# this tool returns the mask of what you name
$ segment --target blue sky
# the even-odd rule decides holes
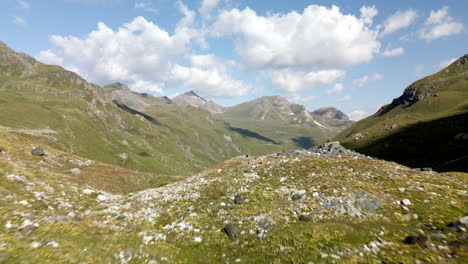
[[[132,90],[160,95],[172,95],[193,89],[203,96],[225,106],[229,106],[265,95],[281,95],[305,106],[311,111],[323,106],[336,106],[356,120],[370,114],[402,93],[403,89],[417,79],[436,72],[452,60],[468,53],[468,18],[465,14],[468,9],[468,1],[446,0],[365,1],[359,0],[324,1],[299,0],[287,1],[179,0],[1,0],[0,5],[0,39],[15,50],[27,53],[46,63],[56,64],[77,72],[88,80],[101,85],[118,81],[128,84]]]

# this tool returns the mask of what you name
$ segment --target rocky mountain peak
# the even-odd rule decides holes
[[[173,98],[172,102],[180,106],[187,107],[189,107],[200,108],[212,113],[220,113],[224,111],[223,107],[211,101],[208,101],[200,96],[192,90],[180,95],[179,95],[174,98]]]
[[[103,87],[105,88],[114,89],[112,90],[117,90],[130,91],[129,87],[126,85],[119,82],[114,83],[110,84],[109,84]]]
[[[319,116],[324,117],[341,120],[342,121],[347,121],[350,119],[349,118],[346,114],[339,110],[333,107],[324,107],[311,112]]]
[[[5,43],[0,40],[0,51],[5,52],[3,51],[8,51],[12,52],[14,51],[5,44]]]
[[[191,97],[195,97],[200,99],[204,101],[208,101],[207,100],[197,94],[195,91],[191,90],[189,91],[184,93],[184,95],[190,96]]]
[[[7,66],[5,67],[14,66],[18,66],[24,69],[30,69],[33,65],[37,63],[37,61],[33,58],[27,55],[28,54],[20,53],[16,52],[6,45],[4,42],[0,41],[0,66]]]
[[[459,58],[456,62],[462,64],[468,64],[468,54],[465,54],[465,55]]]

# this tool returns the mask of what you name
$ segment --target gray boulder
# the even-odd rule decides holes
[[[371,199],[367,200],[360,200],[355,202],[356,206],[360,208],[363,211],[367,213],[372,213],[379,209],[381,204],[379,200],[374,199]]]
[[[356,190],[355,192],[354,190],[355,197],[358,199],[364,198],[364,197],[366,193],[366,191],[362,190]]]
[[[234,199],[234,203],[239,205],[244,203],[244,198],[241,194],[237,194],[239,195],[236,195]]]
[[[32,155],[37,156],[45,156],[45,152],[43,148],[39,146],[39,147],[36,148],[31,151]]]
[[[238,233],[238,229],[232,224],[230,223],[226,225],[225,225],[223,229],[223,230],[228,236],[229,237],[237,237],[239,232]]]
[[[291,200],[295,201],[298,200],[302,199],[303,197],[303,195],[299,193],[295,193],[291,196]]]
[[[26,226],[20,231],[22,235],[27,236],[34,232],[38,227],[34,225],[28,225]]]
[[[456,231],[461,232],[467,232],[468,228],[468,216],[465,216],[449,224],[448,227],[449,227]]]
[[[431,245],[431,240],[429,236],[422,234],[418,234],[420,235],[411,235],[406,237],[404,241],[404,243],[412,245],[412,244],[416,244],[420,246],[422,248],[429,248]]]

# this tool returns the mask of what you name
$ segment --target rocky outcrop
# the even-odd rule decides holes
[[[331,157],[365,157],[365,155],[359,153],[341,146],[339,142],[327,142],[311,149],[310,150],[311,152],[319,154],[324,156]]]
[[[200,108],[212,113],[221,113],[225,110],[224,109],[223,107],[217,104],[212,101],[208,101],[197,94],[193,91],[190,91],[183,94],[179,95],[172,99],[172,102],[180,106],[187,107],[189,107]]]

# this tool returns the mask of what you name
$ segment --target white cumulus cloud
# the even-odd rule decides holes
[[[381,53],[383,54],[382,55],[387,57],[398,56],[403,55],[404,53],[404,48],[400,47],[392,49],[387,49]]]
[[[366,75],[354,80],[353,79],[353,84],[358,87],[362,87],[370,83],[381,80],[384,76],[382,74],[376,73],[370,76]]]
[[[337,100],[339,102],[345,102],[350,101],[352,100],[352,96],[348,95],[347,95],[345,96],[344,96]]]
[[[137,17],[115,30],[110,28],[102,22],[98,23],[97,28],[84,37],[54,35],[50,37],[51,42],[55,45],[54,49],[41,51],[37,57],[41,61],[52,64],[57,64],[76,72],[80,71],[91,81],[101,84],[105,84],[118,81],[126,84],[132,89],[139,92],[162,93],[165,89],[177,85],[196,90],[206,96],[238,96],[246,94],[250,87],[242,81],[234,80],[229,73],[229,69],[234,63],[230,61],[220,61],[212,55],[189,55],[192,50],[192,44],[198,37],[198,32],[193,26],[196,14],[180,2],[178,2],[179,9],[184,16],[177,24],[173,34],[169,33],[158,26],[142,17]],[[182,66],[177,62],[183,58],[188,58],[191,64],[190,66]]]
[[[383,24],[383,30],[380,35],[382,37],[386,35],[390,34],[398,30],[405,28],[409,26],[415,21],[418,16],[417,12],[411,9],[403,11],[398,11],[386,19]]]
[[[242,81],[232,79],[229,74],[228,69],[229,62],[222,62],[210,53],[209,55],[195,55],[190,57],[191,67],[187,67],[179,65],[174,66],[171,72],[171,83],[181,84],[190,89],[194,90],[202,96],[219,97],[234,97],[246,95],[251,87]]]
[[[158,12],[158,9],[154,7],[152,3],[149,1],[138,1],[136,2],[135,3],[135,8],[137,9],[141,9],[148,12],[155,14],[159,13]]]
[[[380,43],[377,39],[378,32],[370,27],[373,17],[378,13],[374,7],[361,7],[361,16],[357,17],[353,15],[342,13],[337,5],[330,8],[314,5],[310,5],[304,9],[302,13],[295,12],[270,14],[265,16],[259,15],[251,8],[226,10],[221,13],[212,27],[209,34],[214,37],[231,36],[237,37],[236,50],[248,68],[278,68],[308,66],[319,66],[329,68],[358,64],[370,61],[380,51]]]
[[[350,113],[348,113],[349,118],[354,121],[358,121],[368,116],[369,115],[368,112],[367,112],[363,110],[355,110]]]
[[[25,19],[23,17],[19,16],[14,16],[13,18],[13,22],[18,25],[26,25],[27,23]]]
[[[462,23],[458,22],[454,18],[449,15],[447,5],[438,10],[430,12],[430,16],[427,18],[423,27],[419,32],[419,38],[429,41],[448,36],[454,35],[460,33],[464,30],[464,26]]]
[[[19,8],[26,9],[28,9],[32,6],[29,3],[29,2],[22,0],[18,0],[16,1],[17,3]]]
[[[326,89],[326,94],[330,96],[331,95],[337,95],[341,94],[342,90],[343,92],[344,87],[342,83],[338,83],[336,84],[331,88],[327,90]]]
[[[321,86],[330,85],[334,83],[345,75],[344,71],[332,69],[333,70],[326,70],[307,72],[294,71],[289,69],[284,69],[282,70],[274,70],[271,75],[271,79],[273,86],[282,91],[291,93],[308,90]]]
[[[316,99],[316,97],[314,96],[302,96],[298,94],[294,94],[290,96],[289,95],[288,100],[297,104],[305,104],[310,102]]]
[[[200,14],[203,16],[208,16],[211,11],[218,6],[218,5],[220,1],[218,0],[202,0],[202,3],[200,8],[199,9]]]

